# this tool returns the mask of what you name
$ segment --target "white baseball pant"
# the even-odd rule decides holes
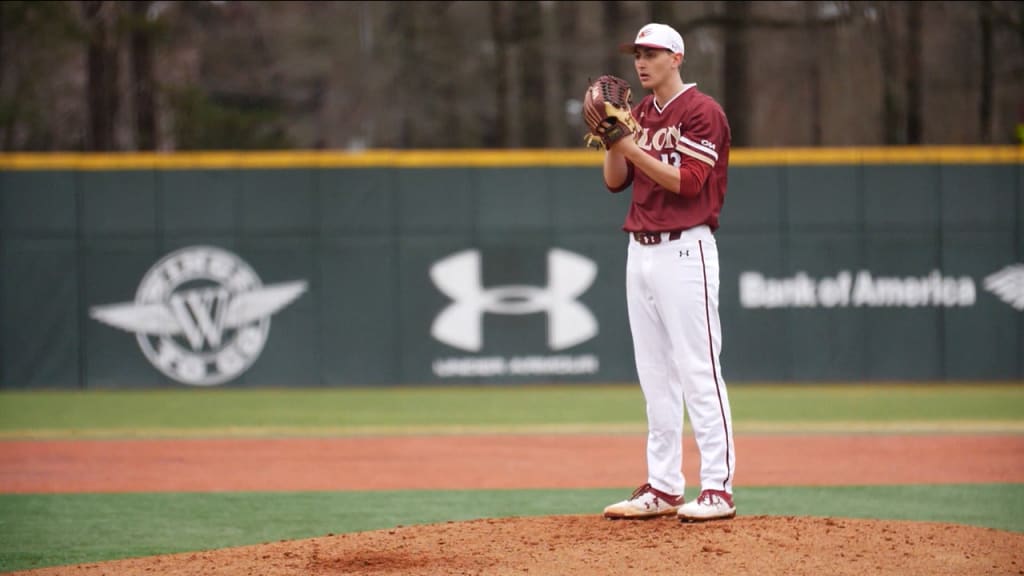
[[[671,494],[684,495],[685,480],[682,468],[682,441],[685,406],[700,454],[701,489],[723,490],[732,493],[735,458],[730,405],[719,361],[722,339],[718,310],[719,270],[717,246],[713,234],[706,225],[683,231],[679,240],[669,241],[667,233],[662,233],[661,244],[643,245],[630,234],[626,271],[628,316],[632,334],[637,372],[646,403],[648,426],[647,452],[648,482],[655,488]]]

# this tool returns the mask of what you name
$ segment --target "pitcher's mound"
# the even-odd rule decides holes
[[[34,576],[63,574],[78,575],[127,574],[304,576],[355,574],[380,575],[600,575],[695,575],[752,574],[758,576],[829,575],[1024,575],[1024,534],[962,525],[808,517],[740,516],[733,520],[685,525],[673,518],[640,521],[608,520],[596,515],[487,519],[405,527],[209,551],[37,570],[26,573]]]

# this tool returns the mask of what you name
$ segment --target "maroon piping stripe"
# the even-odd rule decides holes
[[[728,424],[725,416],[721,393],[720,384],[717,374],[717,368],[715,361],[712,336],[711,332],[707,278],[702,241],[697,241],[701,255],[702,269],[704,280],[705,310],[706,316],[706,324],[709,347],[709,354],[712,366],[713,372],[725,436],[726,448],[726,458],[727,476],[723,483],[722,489],[724,492],[731,476],[729,434]]]

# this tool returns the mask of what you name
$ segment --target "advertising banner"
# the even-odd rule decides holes
[[[254,387],[634,382],[635,370],[625,303],[626,236],[621,229],[631,196],[605,190],[596,156],[554,151],[526,155],[491,153],[329,155],[262,166],[260,156],[243,156],[244,165],[205,157],[164,167],[160,156],[29,158],[0,156],[0,388]],[[947,151],[853,157],[821,151],[769,158],[736,151],[718,233],[721,268],[722,374],[729,381],[983,381],[1024,379],[1024,191],[1021,153],[995,147],[988,156]]]

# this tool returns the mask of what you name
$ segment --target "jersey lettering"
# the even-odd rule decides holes
[[[669,126],[652,131],[648,128],[643,128],[639,138],[637,140],[638,147],[648,152],[652,151],[672,150],[676,148],[682,136],[682,131],[680,126]]]

